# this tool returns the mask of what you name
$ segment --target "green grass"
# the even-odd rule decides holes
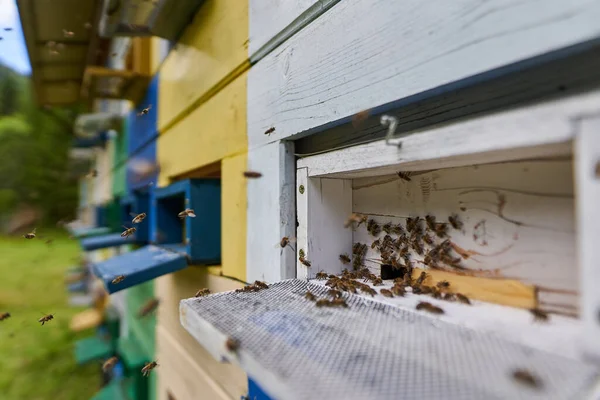
[[[41,239],[27,240],[21,237],[0,236],[0,312],[10,312],[12,316],[0,323],[0,399],[5,400],[88,400],[99,388],[101,379],[99,365],[93,364],[81,367],[76,364],[74,358],[74,344],[77,339],[88,336],[93,332],[74,333],[69,330],[70,317],[82,310],[68,306],[68,291],[64,282],[65,270],[76,264],[80,251],[77,240],[68,239],[68,234],[61,232],[43,232],[45,236],[54,238],[54,242],[49,246]],[[54,319],[42,327],[37,321],[45,313],[56,314]]]

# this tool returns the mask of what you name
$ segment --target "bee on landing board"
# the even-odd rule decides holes
[[[534,322],[547,322],[549,319],[549,315],[545,312],[541,310],[537,309],[530,309],[530,311],[534,318]]]
[[[471,303],[468,297],[464,295],[459,293],[455,293],[456,299],[461,303],[471,305]]]
[[[386,297],[392,298],[394,297],[393,292],[388,289],[380,289],[380,294]]]
[[[416,309],[426,311],[430,313],[437,314],[444,314],[444,310],[439,307],[433,305],[433,304],[426,302],[421,302],[417,304]]]
[[[102,370],[106,373],[113,369],[113,368],[116,364],[118,361],[118,359],[115,355],[104,362],[102,366]]]
[[[36,229],[38,228],[34,228],[33,231],[28,233],[22,236],[26,239],[32,239],[36,237]]]
[[[143,109],[141,109],[143,110],[136,115],[139,117],[145,115],[147,115],[152,107],[152,105],[148,105],[148,107]]]
[[[3,321],[9,318],[10,316],[11,318],[11,314],[8,312],[2,312],[4,313],[0,313],[0,321]]]
[[[48,314],[46,315],[45,315],[38,320],[38,322],[40,322],[42,326],[47,322],[51,321],[54,317],[54,315],[52,314]]]
[[[136,214],[132,213],[130,215],[134,216],[132,223],[135,224],[141,223],[146,217],[148,215],[145,213]]]
[[[211,292],[210,289],[206,288],[202,288],[197,291],[194,297],[203,297],[208,295],[212,293]]]
[[[126,230],[121,233],[121,237],[126,238],[127,238],[135,233],[137,229],[133,227],[129,228],[123,225],[123,227]]]
[[[240,341],[231,337],[230,337],[226,340],[225,345],[226,349],[231,352],[236,353],[240,346]]]
[[[451,225],[454,229],[459,230],[462,228],[463,224],[458,218],[459,217],[455,214],[453,214],[449,216],[448,219]]]
[[[155,361],[151,361],[153,362],[147,363],[145,365],[141,371],[143,375],[143,376],[147,377],[152,370],[158,366],[158,363]]]
[[[299,261],[304,265],[305,265],[305,266],[310,268],[311,266],[311,262],[304,257],[300,256],[302,257],[299,257]]]
[[[125,276],[123,275],[119,275],[112,280],[112,284],[117,284],[122,282],[125,278]]]
[[[316,275],[316,279],[319,280],[323,280],[328,278],[328,274],[325,272],[317,272]]]
[[[523,369],[517,369],[512,372],[512,376],[515,381],[521,384],[529,387],[533,389],[541,389],[543,385],[541,380],[537,377],[533,375],[530,371]]]
[[[307,291],[304,296],[307,300],[312,301],[316,301],[316,297],[312,292],[308,291]]]
[[[193,209],[186,208],[185,210],[179,213],[178,212],[178,217],[183,220],[184,219],[187,217],[195,218],[196,217],[195,213]]]

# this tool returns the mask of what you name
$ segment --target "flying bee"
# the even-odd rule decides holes
[[[385,297],[393,298],[394,297],[393,292],[387,289],[380,289],[380,294],[384,296]]]
[[[2,321],[9,318],[10,316],[11,318],[11,314],[8,312],[2,312],[4,313],[0,313],[0,321]]]
[[[352,213],[347,220],[344,225],[345,228],[352,226],[356,223],[356,227],[359,227],[362,223],[366,223],[368,218],[367,216],[359,213]]]
[[[54,315],[52,314],[48,314],[43,316],[37,321],[40,322],[42,326],[47,322],[51,321],[54,317]]]
[[[94,178],[98,176],[98,171],[95,169],[91,169],[86,176],[86,178]]]
[[[69,38],[74,36],[74,32],[66,30],[67,29],[63,29],[63,33],[64,37]]]
[[[404,274],[403,281],[403,285],[407,286],[411,286],[412,284],[412,279],[411,274],[407,272],[407,273]]]
[[[118,357],[114,356],[110,358],[103,363],[102,368],[103,372],[108,373],[106,372],[111,371],[118,361]]]
[[[326,279],[328,278],[328,274],[325,272],[317,272],[316,275],[316,279],[321,280]]]
[[[464,295],[459,293],[455,293],[456,299],[461,303],[471,305],[471,303],[468,297]]]
[[[159,300],[154,298],[155,299],[151,299],[142,306],[138,312],[138,317],[142,318],[152,313],[157,308],[159,304]]]
[[[262,173],[254,171],[245,171],[243,174],[244,177],[249,178],[258,178],[262,177]]]
[[[283,250],[286,246],[289,246],[295,253],[296,251],[295,249],[290,243],[296,242],[296,238],[285,236],[275,245],[275,247],[279,247]]]
[[[351,262],[351,258],[346,254],[343,254],[339,255],[339,260],[345,265],[350,263]]]
[[[26,239],[32,239],[36,237],[36,229],[38,228],[34,228],[33,231],[28,233],[22,236]]]
[[[137,113],[137,115],[138,117],[143,115],[147,115],[151,109],[152,107],[152,105],[148,105],[148,107],[141,110],[141,112]]]
[[[136,232],[137,229],[135,227],[127,228],[127,227],[123,225],[123,226],[125,229],[126,230],[121,233],[121,237],[126,238],[132,235]]]
[[[407,181],[411,181],[410,174],[409,172],[404,172],[398,171],[397,173],[398,177],[402,179],[403,180]]]
[[[312,292],[308,291],[307,291],[304,296],[307,300],[312,301],[316,301],[316,297]]]
[[[307,267],[311,267],[311,262],[304,257],[299,257],[299,261],[304,265]]]
[[[517,369],[512,372],[512,376],[515,380],[521,384],[529,387],[535,389],[541,389],[543,385],[541,380],[530,372],[524,369]]]
[[[463,224],[458,218],[459,217],[455,214],[453,214],[448,217],[449,222],[454,229],[459,230],[462,228]]]
[[[132,213],[133,214],[129,214],[134,216],[134,217],[132,221],[133,224],[141,223],[146,217],[148,215],[145,213],[141,213],[136,215]]]
[[[5,27],[4,30],[7,31],[12,31],[13,28],[11,27]]]
[[[196,293],[194,297],[201,297],[209,295],[211,293],[210,289],[206,288],[200,288]]]
[[[426,215],[425,218],[426,224],[429,230],[434,231],[435,231],[436,227],[436,220],[435,216],[431,215]]]
[[[117,284],[121,282],[125,279],[125,276],[123,275],[119,275],[112,280],[112,284]]]
[[[149,363],[146,363],[144,367],[141,370],[143,376],[147,377],[151,371],[159,365],[156,361],[153,361]]]
[[[534,318],[534,322],[547,322],[549,319],[549,315],[545,312],[541,310],[537,309],[534,308],[529,310],[533,316]]]
[[[178,217],[183,220],[184,219],[187,217],[195,218],[196,216],[196,215],[193,209],[186,208],[185,210],[179,213],[178,212]]]
[[[275,131],[275,127],[271,127],[265,131],[264,134],[270,136],[270,134],[271,134]]]
[[[417,304],[416,309],[426,311],[435,314],[444,314],[444,312],[442,308],[435,306],[432,304],[428,302],[421,302]]]

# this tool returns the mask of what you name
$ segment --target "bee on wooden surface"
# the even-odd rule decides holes
[[[440,223],[435,226],[434,232],[439,238],[443,238],[447,236],[447,224],[443,223]]]
[[[102,366],[102,370],[106,373],[113,369],[113,368],[116,364],[118,361],[118,359],[115,355],[104,362]]]
[[[371,249],[379,249],[381,246],[381,241],[382,240],[378,239],[374,241],[373,241],[371,245]]]
[[[347,220],[344,225],[345,228],[352,226],[356,223],[356,227],[359,227],[362,223],[366,223],[368,218],[367,216],[359,213],[352,213]]]
[[[245,171],[243,174],[244,177],[253,179],[262,177],[262,173],[254,171]]]
[[[471,303],[468,297],[464,295],[459,293],[455,293],[456,299],[461,303],[471,305]]]
[[[240,346],[240,342],[237,339],[230,337],[229,336],[225,343],[225,346],[228,351],[233,353],[237,352]]]
[[[401,284],[395,284],[391,289],[392,293],[397,296],[403,297],[405,294],[405,289],[403,285]]]
[[[436,227],[436,220],[435,216],[431,215],[426,215],[425,218],[426,224],[428,229],[432,231],[435,231]]]
[[[433,293],[434,290],[433,289],[431,286],[423,285],[422,284],[419,288],[420,293],[425,294],[429,294]]]
[[[211,294],[211,293],[210,289],[206,288],[201,288],[196,292],[194,297],[203,297]]]
[[[311,262],[304,257],[299,257],[299,261],[304,265],[307,267],[311,267]]]
[[[422,285],[425,280],[427,277],[427,273],[423,271],[419,276],[416,282],[417,285]]]
[[[349,264],[351,261],[350,257],[346,254],[343,254],[339,255],[339,260],[345,265]]]
[[[392,224],[390,221],[382,226],[382,230],[387,234],[391,234],[392,232]]]
[[[327,299],[321,299],[316,301],[316,306],[319,307],[326,307],[331,306],[331,302]]]
[[[445,293],[443,296],[443,300],[452,302],[456,300],[456,298],[455,294],[451,293]]]
[[[422,236],[422,240],[427,244],[431,246],[435,244],[434,243],[433,239],[430,235],[426,234]]]
[[[360,291],[363,293],[373,296],[377,294],[377,293],[374,289],[367,285],[364,285],[360,287]]]
[[[260,288],[253,284],[249,284],[241,288],[239,288],[234,291],[236,292],[256,292],[260,290]]]
[[[411,243],[413,250],[419,255],[423,255],[424,253],[424,249],[422,243],[417,239],[416,239],[411,242]]]
[[[328,275],[326,272],[317,272],[316,275],[316,279],[321,280],[327,279]]]
[[[139,117],[148,114],[152,107],[152,105],[147,105],[149,106],[141,110],[141,112],[137,113],[138,118]]]
[[[377,277],[375,277],[372,281],[373,285],[376,286],[383,285],[383,282],[381,278]]]
[[[406,230],[409,232],[419,231],[420,229],[420,224],[421,218],[417,216],[418,217],[408,217],[406,223]]]
[[[2,312],[4,313],[0,313],[0,321],[3,321],[11,317],[11,314],[8,312]]]
[[[275,133],[275,127],[271,127],[265,131],[264,134],[270,136],[274,131]]]
[[[537,309],[534,308],[529,310],[533,316],[534,318],[534,322],[547,322],[549,319],[549,315],[545,312],[541,310]]]
[[[125,280],[126,277],[123,275],[119,275],[112,280],[112,284],[116,284],[120,283]]]
[[[329,303],[332,305],[330,306],[347,308],[348,306],[346,302],[343,298],[335,298]]]
[[[436,286],[441,289],[445,289],[449,288],[450,284],[448,281],[445,280],[437,282]]]
[[[316,297],[312,292],[308,291],[307,291],[304,296],[307,300],[312,301],[316,301]]]
[[[512,376],[517,382],[521,384],[529,387],[533,389],[541,389],[543,385],[541,380],[537,377],[533,375],[530,371],[523,369],[517,369],[512,372]]]
[[[455,214],[453,214],[448,217],[449,222],[454,229],[459,230],[462,228],[463,224],[458,218],[459,217]]]
[[[342,295],[341,291],[334,289],[330,289],[328,292],[329,295],[334,298],[341,298],[342,296]]]
[[[391,233],[397,235],[402,235],[404,234],[404,230],[401,224],[395,224],[397,225],[392,225],[391,229]]]
[[[38,228],[34,228],[33,231],[30,232],[22,236],[26,239],[32,239],[36,237],[36,229]]]
[[[384,296],[385,297],[392,298],[394,297],[392,291],[391,291],[387,289],[380,289],[380,294]]]
[[[375,220],[371,219],[369,219],[367,223],[367,231],[373,236],[378,236],[381,232],[381,227]]]
[[[179,213],[178,212],[178,217],[183,220],[184,219],[187,217],[195,218],[196,216],[196,215],[193,209],[186,208],[186,209]]]
[[[69,38],[74,36],[74,32],[66,30],[67,29],[63,29],[63,33],[64,37]]]
[[[412,280],[411,273],[408,272],[404,274],[403,281],[403,285],[407,286],[411,286],[412,284]]]
[[[432,304],[428,302],[419,302],[416,307],[417,310],[421,310],[426,311],[430,313],[437,314],[444,314],[444,313],[443,309]]]
[[[141,223],[146,217],[148,215],[145,213],[141,213],[136,215],[134,214],[130,214],[135,216],[134,217],[132,220],[132,223],[135,224]]]
[[[398,171],[397,173],[398,177],[399,177],[403,180],[407,181],[411,181],[410,174],[410,172],[406,172]]]
[[[259,288],[262,289],[267,289],[269,288],[268,284],[262,281],[255,280],[254,285]]]
[[[94,178],[98,176],[98,171],[95,169],[91,169],[86,176],[86,178]]]
[[[127,227],[123,225],[123,226],[125,229],[126,230],[121,233],[121,237],[126,238],[132,235],[136,232],[137,229],[135,227],[127,228]]]
[[[37,321],[40,322],[42,326],[47,322],[52,321],[50,320],[54,319],[54,315],[52,314],[48,314],[43,316]]]
[[[138,313],[138,317],[142,318],[147,316],[157,309],[157,308],[159,304],[159,300],[157,299],[151,299],[145,303],[139,310]]]
[[[145,365],[141,370],[143,376],[147,377],[153,369],[157,367],[159,364],[155,361],[151,361],[153,362],[147,363]]]
[[[440,299],[442,298],[442,293],[439,288],[435,287],[431,287],[431,295],[433,298]]]

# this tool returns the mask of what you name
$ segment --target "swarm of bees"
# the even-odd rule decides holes
[[[196,293],[194,297],[203,297],[208,295],[212,293],[211,292],[208,288],[200,288]]]
[[[249,284],[243,287],[235,290],[237,292],[257,292],[261,290],[267,289],[269,286],[264,282],[256,280],[253,284]]]
[[[54,315],[52,314],[49,314],[45,315],[38,320],[38,322],[40,322],[42,326],[47,322],[52,321],[50,320],[54,319]]]
[[[147,377],[152,370],[158,366],[158,363],[155,361],[151,361],[153,362],[147,363],[145,365],[141,371],[143,376]]]
[[[127,227],[123,225],[123,227],[126,230],[121,233],[121,237],[126,238],[127,238],[135,233],[137,229],[135,227],[127,228]]]
[[[158,299],[150,299],[149,301],[142,306],[138,312],[138,317],[142,318],[147,316],[151,314],[152,312],[156,310],[160,302]]]
[[[193,209],[186,208],[186,209],[179,213],[178,212],[178,217],[183,220],[184,219],[188,217],[193,218],[197,217]]]

